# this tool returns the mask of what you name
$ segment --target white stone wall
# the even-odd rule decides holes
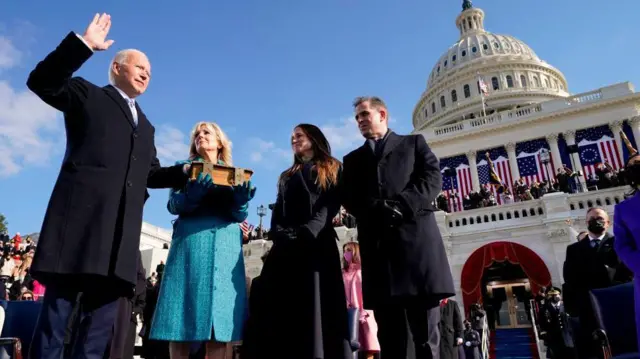
[[[559,286],[563,283],[562,270],[567,246],[575,241],[569,228],[570,224],[578,232],[586,229],[585,216],[589,203],[604,208],[613,219],[614,204],[624,199],[628,186],[597,191],[574,194],[556,193],[548,194],[541,199],[453,213],[435,212],[436,218],[446,249],[456,289],[456,300],[462,305],[460,286],[462,270],[464,265],[473,252],[490,243],[498,241],[518,243],[530,249],[540,257],[548,268],[554,285]],[[166,261],[168,250],[162,248],[163,243],[170,243],[170,231],[146,224],[142,228],[146,247],[142,251],[142,256],[148,276],[161,260]],[[260,274],[262,266],[261,256],[271,247],[272,242],[263,240],[255,240],[243,246],[246,274],[250,279]],[[341,252],[344,243],[357,240],[357,230],[339,226],[336,231],[340,240],[336,244]],[[468,219],[495,215],[498,220],[501,213],[503,220],[469,224]],[[532,210],[536,212],[535,216],[506,219],[506,214]],[[467,219],[467,225],[463,225],[463,219]]]
[[[460,287],[462,268],[473,252],[490,243],[500,241],[518,243],[532,250],[541,258],[549,270],[553,284],[558,287],[564,282],[562,272],[567,246],[576,240],[571,234],[567,221],[571,221],[571,227],[578,231],[586,230],[585,218],[588,200],[595,205],[598,201],[613,221],[613,211],[615,203],[623,199],[629,187],[622,187],[578,194],[550,193],[541,199],[448,214],[440,213],[437,218],[445,244],[448,248],[448,256],[456,289],[456,300],[462,305],[462,295]],[[463,218],[491,216],[501,212],[505,220],[456,226],[456,221],[461,225]],[[517,219],[506,219],[506,213],[541,208],[544,213]],[[584,208],[579,208],[581,202]]]

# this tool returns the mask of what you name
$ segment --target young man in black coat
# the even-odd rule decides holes
[[[361,133],[366,140],[364,144],[344,157],[342,195],[344,208],[356,218],[362,260],[363,298],[365,308],[374,310],[379,329],[378,334],[383,359],[401,359],[407,356],[407,323],[411,331],[416,359],[439,358],[439,335],[438,324],[440,316],[439,301],[454,295],[454,285],[443,242],[433,212],[437,210],[432,204],[441,189],[442,181],[438,160],[421,135],[400,136],[388,129],[388,110],[383,101],[376,97],[361,97],[354,102],[356,120]]]
[[[142,211],[147,188],[182,187],[187,179],[188,166],[160,167],[154,144],[154,129],[136,100],[146,89],[150,79],[151,67],[147,57],[138,50],[125,50],[117,53],[110,66],[110,86],[99,87],[81,78],[72,76],[94,52],[108,49],[114,41],[105,39],[111,26],[110,15],[97,13],[82,37],[72,32],[30,74],[26,85],[46,103],[64,113],[67,146],[60,172],[48,205],[31,271],[34,278],[43,283],[47,289],[31,347],[32,358],[61,358],[66,347],[66,357],[101,358],[109,341],[117,311],[119,298],[133,295],[136,282],[137,257],[142,223]]]

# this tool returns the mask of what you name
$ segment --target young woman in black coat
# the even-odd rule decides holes
[[[315,125],[302,124],[295,127],[291,139],[294,156],[294,164],[282,173],[278,182],[278,193],[272,216],[269,237],[275,242],[263,266],[260,278],[260,292],[255,292],[257,307],[251,308],[242,350],[244,359],[276,358],[283,359],[344,359],[352,357],[349,344],[346,301],[337,244],[337,235],[332,225],[332,220],[338,212],[340,204],[337,189],[341,168],[340,162],[331,156],[330,146],[324,135]]]

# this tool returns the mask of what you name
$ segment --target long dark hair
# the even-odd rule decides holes
[[[338,179],[338,174],[341,163],[331,155],[331,148],[328,141],[322,132],[317,126],[303,123],[296,126],[295,129],[299,128],[303,131],[310,141],[312,146],[313,156],[312,162],[318,174],[316,182],[323,190],[327,190],[329,187],[337,185]],[[301,169],[304,162],[299,156],[294,155],[294,162],[290,168],[284,171],[280,179],[282,181],[285,177],[289,177],[297,171]]]

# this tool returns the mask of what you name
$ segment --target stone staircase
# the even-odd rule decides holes
[[[247,276],[253,279],[255,277],[259,274],[262,268],[262,262],[261,257],[272,245],[272,241],[262,240],[255,240],[243,245],[243,251]],[[349,229],[346,227],[343,226],[334,228],[338,235],[339,241],[337,245],[341,253],[344,243],[357,240],[357,229]]]

